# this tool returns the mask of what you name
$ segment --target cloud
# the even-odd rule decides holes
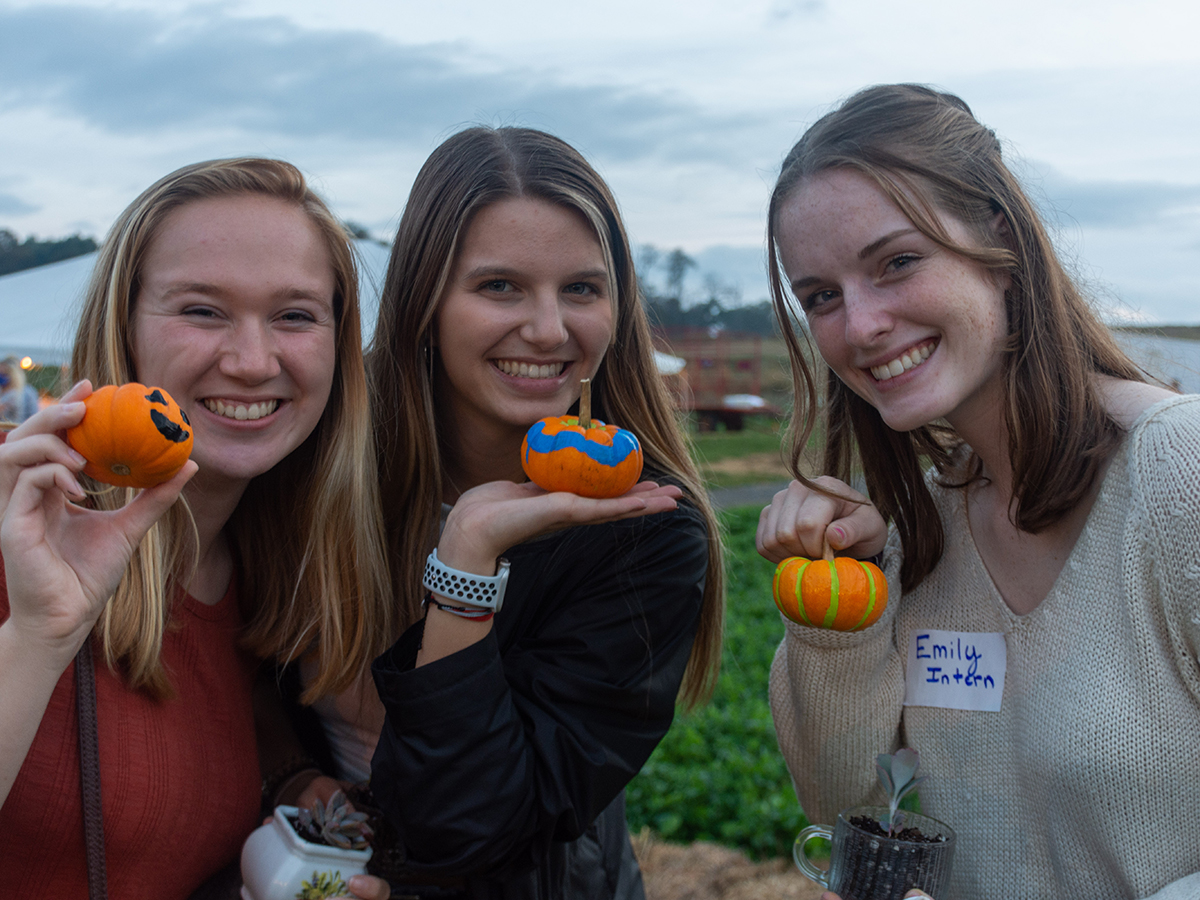
[[[1126,229],[1161,223],[1182,213],[1195,219],[1200,205],[1200,186],[1163,182],[1097,181],[1074,180],[1043,166],[1041,179],[1032,182],[1034,196],[1044,214],[1061,225],[1074,224],[1084,227],[1111,229]]]
[[[29,204],[15,195],[0,192],[0,214],[7,215],[23,215],[38,212],[40,208]]]
[[[767,12],[767,19],[769,24],[776,24],[794,18],[809,18],[824,15],[828,10],[827,4],[822,0],[775,0]]]
[[[557,132],[617,161],[664,154],[676,160],[720,161],[738,158],[735,136],[743,122],[701,115],[692,105],[670,96],[607,86],[567,85],[547,74],[524,70],[472,71],[455,58],[462,49],[451,45],[402,46],[367,32],[306,30],[279,18],[231,18],[210,7],[169,20],[147,11],[58,6],[0,10],[0,109],[46,107],[114,133],[151,135],[173,129],[231,129],[284,136],[425,145],[458,125],[476,121],[528,124]]]

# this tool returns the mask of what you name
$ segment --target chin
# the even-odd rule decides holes
[[[940,416],[926,413],[917,413],[905,411],[886,411],[877,409],[883,422],[892,430],[901,433],[909,432],[935,421]]]

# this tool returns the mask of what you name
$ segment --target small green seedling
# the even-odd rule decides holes
[[[880,826],[886,829],[890,837],[903,826],[904,812],[898,808],[903,798],[917,788],[927,776],[915,777],[919,766],[919,753],[911,748],[903,748],[892,754],[878,754],[876,765],[878,777],[889,797],[889,812],[880,819]]]

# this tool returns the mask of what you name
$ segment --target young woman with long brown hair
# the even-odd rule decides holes
[[[577,151],[549,134],[521,128],[473,128],[451,137],[433,153],[417,177],[394,244],[370,358],[391,575],[408,632],[373,668],[387,717],[373,764],[372,790],[396,826],[413,878],[450,877],[459,892],[475,897],[635,897],[642,891],[624,819],[623,790],[672,723],[677,697],[694,704],[710,692],[719,659],[722,611],[722,566],[719,531],[654,362],[627,238],[609,188]],[[542,417],[565,415],[580,397],[580,378],[591,378],[593,415],[635,432],[645,453],[645,482],[623,497],[601,501],[542,490],[524,480],[520,445],[527,428]],[[487,580],[507,572],[501,609],[493,615],[423,586],[427,566]]]
[[[859,559],[881,554],[893,596],[881,620],[859,633],[836,633],[789,623],[772,672],[771,697],[779,739],[802,804],[811,820],[831,822],[840,809],[876,798],[874,756],[906,745],[917,749],[930,778],[921,789],[921,808],[959,832],[951,893],[955,898],[1052,897],[1194,897],[1200,890],[1200,830],[1176,826],[1179,810],[1200,808],[1200,787],[1193,774],[1200,729],[1200,397],[1180,396],[1153,384],[1120,350],[1065,271],[1030,200],[1003,161],[1000,143],[959,98],[918,85],[865,88],[814,124],[787,156],[771,199],[768,236],[773,299],[791,351],[797,398],[792,447],[803,448],[819,414],[819,382],[801,342],[806,333],[825,362],[825,476],[798,479],[762,512],[757,543],[767,559],[820,555],[824,544]],[[949,647],[955,636],[970,647],[987,647],[986,680],[966,662],[932,661],[931,646]],[[847,485],[862,474],[866,496]]]

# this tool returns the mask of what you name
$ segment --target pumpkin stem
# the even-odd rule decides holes
[[[581,380],[581,393],[579,403],[578,425],[585,430],[591,427],[591,412],[590,381],[589,377]]]
[[[834,562],[834,553],[828,541],[827,536],[823,540],[823,559],[828,562]]]

